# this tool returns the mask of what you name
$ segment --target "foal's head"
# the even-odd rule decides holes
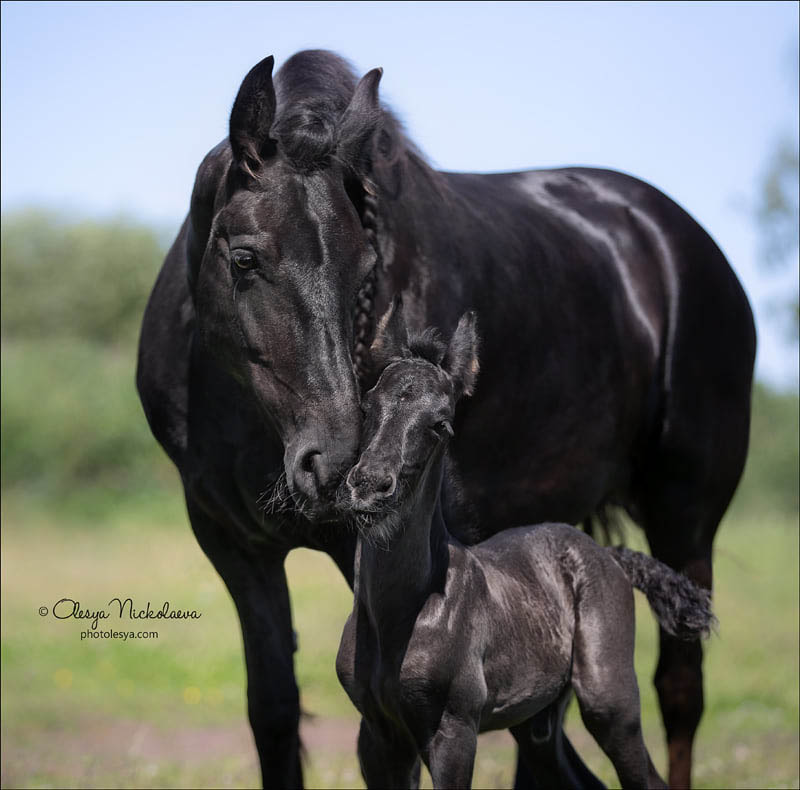
[[[431,328],[420,335],[409,337],[400,301],[397,297],[380,322],[370,351],[377,382],[361,401],[364,418],[359,461],[349,472],[340,494],[340,501],[363,531],[397,511],[408,497],[417,495],[425,474],[442,454],[453,431],[451,425],[456,405],[461,396],[472,394],[478,373],[477,340],[474,312],[463,314],[448,345]]]

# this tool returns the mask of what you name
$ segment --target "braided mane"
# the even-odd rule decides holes
[[[383,266],[383,260],[377,233],[377,220],[378,202],[375,196],[366,193],[363,203],[362,223],[369,241],[377,255],[376,262],[363,281],[356,300],[353,319],[354,323],[354,347],[353,352],[354,368],[358,382],[365,382],[370,366],[369,349],[374,334],[375,324],[375,300],[378,276]]]

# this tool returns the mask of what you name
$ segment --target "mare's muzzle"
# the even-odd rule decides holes
[[[356,420],[347,432],[342,424],[337,434],[330,431],[308,431],[301,434],[287,447],[284,459],[286,473],[289,486],[295,496],[299,498],[307,515],[322,516],[332,508],[338,488],[356,458],[360,425]]]

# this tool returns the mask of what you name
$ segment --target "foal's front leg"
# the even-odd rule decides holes
[[[434,787],[438,790],[442,788],[471,788],[477,744],[477,722],[444,712],[439,727],[422,756],[429,769]]]

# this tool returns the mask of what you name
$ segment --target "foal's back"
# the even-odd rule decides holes
[[[488,598],[486,609],[487,642],[485,667],[488,696],[481,728],[488,729],[511,726],[522,718],[531,716],[557,699],[572,682],[571,672],[576,642],[582,639],[581,617],[595,619],[598,628],[621,624],[621,651],[632,658],[633,638],[633,596],[630,582],[609,553],[574,527],[559,523],[507,530],[467,550],[479,565],[485,578]]]

